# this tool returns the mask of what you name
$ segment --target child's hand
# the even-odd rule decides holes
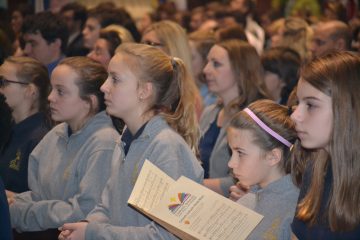
[[[78,222],[76,223],[67,223],[65,224],[61,227],[59,229],[61,232],[58,237],[59,240],[84,240],[85,238],[85,231],[88,224],[87,222]]]
[[[13,204],[15,201],[14,197],[16,193],[12,192],[13,191],[6,190],[6,195],[8,203],[9,206]]]
[[[230,187],[229,190],[230,194],[229,199],[234,200],[232,201],[237,201],[239,199],[249,191],[249,186],[245,186],[243,185],[239,182],[237,182],[237,184]]]

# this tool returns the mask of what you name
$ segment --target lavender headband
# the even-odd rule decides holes
[[[272,136],[285,145],[290,148],[292,147],[292,144],[284,138],[274,131],[269,127],[254,114],[249,108],[246,108],[242,111],[245,111],[257,124],[258,125],[265,131]]]

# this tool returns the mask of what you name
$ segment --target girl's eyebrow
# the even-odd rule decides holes
[[[235,147],[232,149],[236,151],[240,151],[244,152],[246,150],[240,147]]]
[[[298,95],[296,96],[298,100],[302,99],[303,100],[309,100],[322,101],[318,98],[313,96],[306,96],[302,98],[301,99]]]
[[[54,87],[65,87],[65,85],[61,84],[55,84]]]
[[[112,71],[110,71],[109,74],[110,75],[113,77],[117,77],[117,73]]]
[[[309,96],[307,97],[302,98],[305,100],[310,100],[321,101],[319,98],[312,96]]]

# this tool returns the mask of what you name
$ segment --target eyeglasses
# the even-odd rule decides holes
[[[2,88],[6,86],[11,83],[26,85],[30,84],[25,82],[20,82],[6,79],[2,76],[0,76],[0,88]]]
[[[150,41],[144,41],[141,43],[148,45],[156,47],[163,47],[164,45],[165,44]]]

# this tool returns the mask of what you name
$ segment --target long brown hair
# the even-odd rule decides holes
[[[179,58],[170,57],[160,50],[154,47],[143,44],[129,43],[123,43],[117,50],[117,54],[125,54],[127,65],[138,78],[140,83],[148,82],[152,83],[155,90],[152,101],[149,105],[149,110],[153,110],[157,114],[162,115],[170,126],[183,137],[190,147],[197,153],[197,149],[199,133],[195,111],[195,94],[189,85],[193,84],[191,76],[187,70],[183,61]]]
[[[324,172],[330,163],[333,176],[328,211],[328,215],[330,227],[332,231],[344,231],[351,230],[360,224],[360,186],[359,182],[360,176],[360,151],[359,147],[360,141],[360,131],[353,131],[357,128],[360,121],[360,101],[358,92],[360,88],[360,57],[350,52],[336,52],[314,60],[303,68],[300,74],[303,80],[307,82],[320,91],[331,97],[332,101],[333,121],[333,128],[330,139],[328,153],[318,157],[314,163],[311,183],[310,188],[303,200],[299,203],[297,217],[302,220],[310,222],[311,224],[315,223],[320,210],[322,192],[324,188]]]
[[[263,70],[259,55],[257,53],[255,48],[248,43],[244,41],[240,40],[231,39],[220,42],[215,44],[223,48],[227,51],[231,65],[231,67],[237,82],[239,97],[230,102],[229,106],[225,106],[225,110],[229,111],[230,113],[237,112],[254,101],[264,98],[268,98],[269,95],[266,88],[264,81],[264,77]]]

